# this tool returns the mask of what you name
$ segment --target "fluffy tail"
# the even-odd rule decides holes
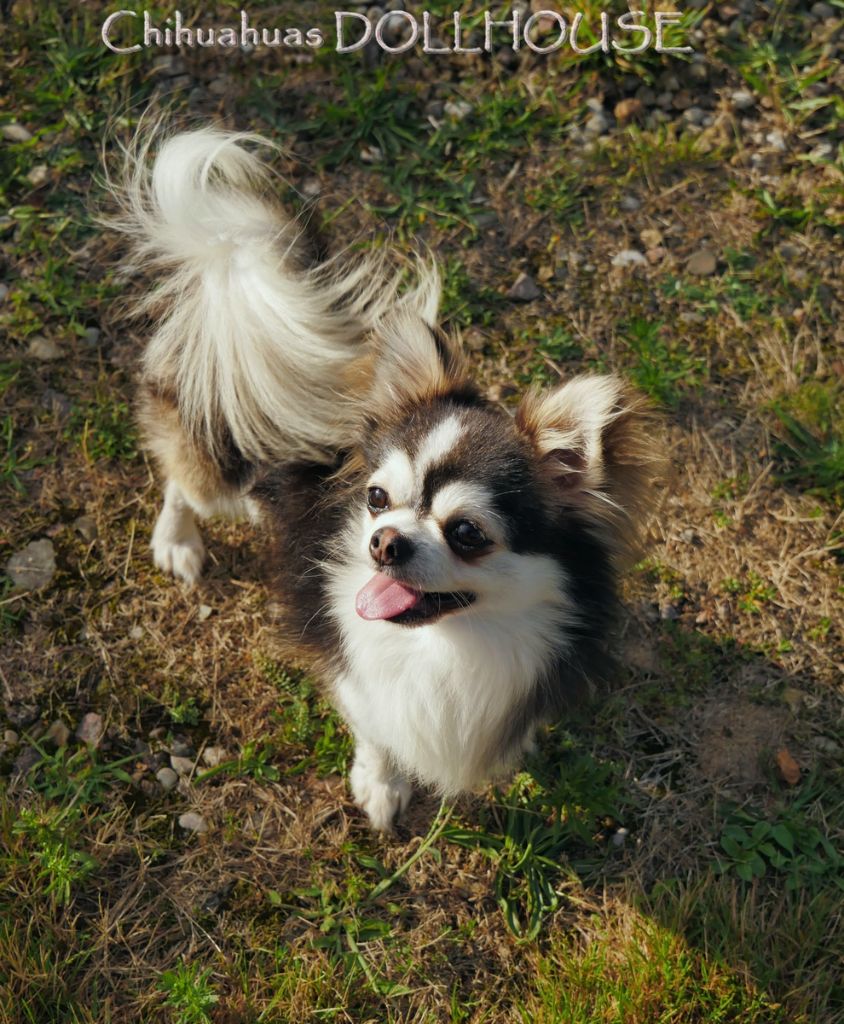
[[[299,263],[301,228],[268,196],[269,170],[247,145],[269,145],[262,138],[207,128],[171,136],[161,145],[153,163],[149,159],[150,140],[138,142],[128,155],[123,184],[115,190],[123,210],[116,226],[134,240],[134,264],[164,272],[156,289],[140,303],[143,310],[154,315],[157,326],[144,355],[145,376],[176,397],[183,427],[215,457],[233,442],[243,457],[253,462],[298,458],[328,462],[347,441],[357,421],[358,405],[349,382],[368,355],[368,334],[397,306],[406,307],[408,299],[397,300],[398,279],[383,256],[356,256],[353,262],[336,258],[311,269]],[[419,310],[436,305],[439,284],[430,276],[413,294]]]

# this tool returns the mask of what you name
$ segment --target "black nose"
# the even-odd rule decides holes
[[[369,546],[371,555],[379,565],[401,565],[409,559],[413,552],[413,547],[410,540],[391,527],[383,527],[373,533]]]

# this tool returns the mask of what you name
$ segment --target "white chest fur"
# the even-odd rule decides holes
[[[536,563],[529,587],[503,579],[500,592],[482,597],[470,608],[446,615],[436,623],[415,627],[359,619],[354,610],[354,595],[372,574],[369,568],[350,567],[338,575],[333,584],[332,611],[341,628],[348,670],[334,685],[337,702],[359,741],[365,741],[385,752],[407,775],[450,795],[473,788],[506,766],[502,761],[510,752],[496,749],[495,741],[540,679],[553,653],[559,651],[568,614],[561,569],[551,558],[535,555]]]

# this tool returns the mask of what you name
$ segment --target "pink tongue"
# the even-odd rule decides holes
[[[373,577],[358,593],[356,599],[356,610],[359,616],[367,620],[391,619],[414,607],[422,598],[422,593],[377,572]]]

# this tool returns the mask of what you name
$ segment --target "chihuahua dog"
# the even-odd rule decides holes
[[[148,142],[134,148],[117,194],[123,208],[117,224],[131,238],[134,267],[159,274],[157,286],[140,303],[155,325],[143,358],[139,402],[143,435],[164,479],[164,503],[152,535],[155,564],[193,585],[200,576],[205,552],[195,520],[217,514],[250,516],[267,535],[286,638],[310,665],[356,739],[350,788],[375,829],[389,830],[418,782],[451,797],[514,769],[541,724],[554,720],[604,670],[619,568],[633,548],[653,487],[653,421],[644,401],[615,376],[582,376],[524,397],[514,416],[486,400],[473,382],[457,345],[438,325],[439,281],[432,265],[417,259],[413,284],[406,287],[384,257],[347,253],[318,263],[311,259],[301,225],[273,200],[268,166],[256,153],[257,137],[204,129],[167,137],[152,160]]]

